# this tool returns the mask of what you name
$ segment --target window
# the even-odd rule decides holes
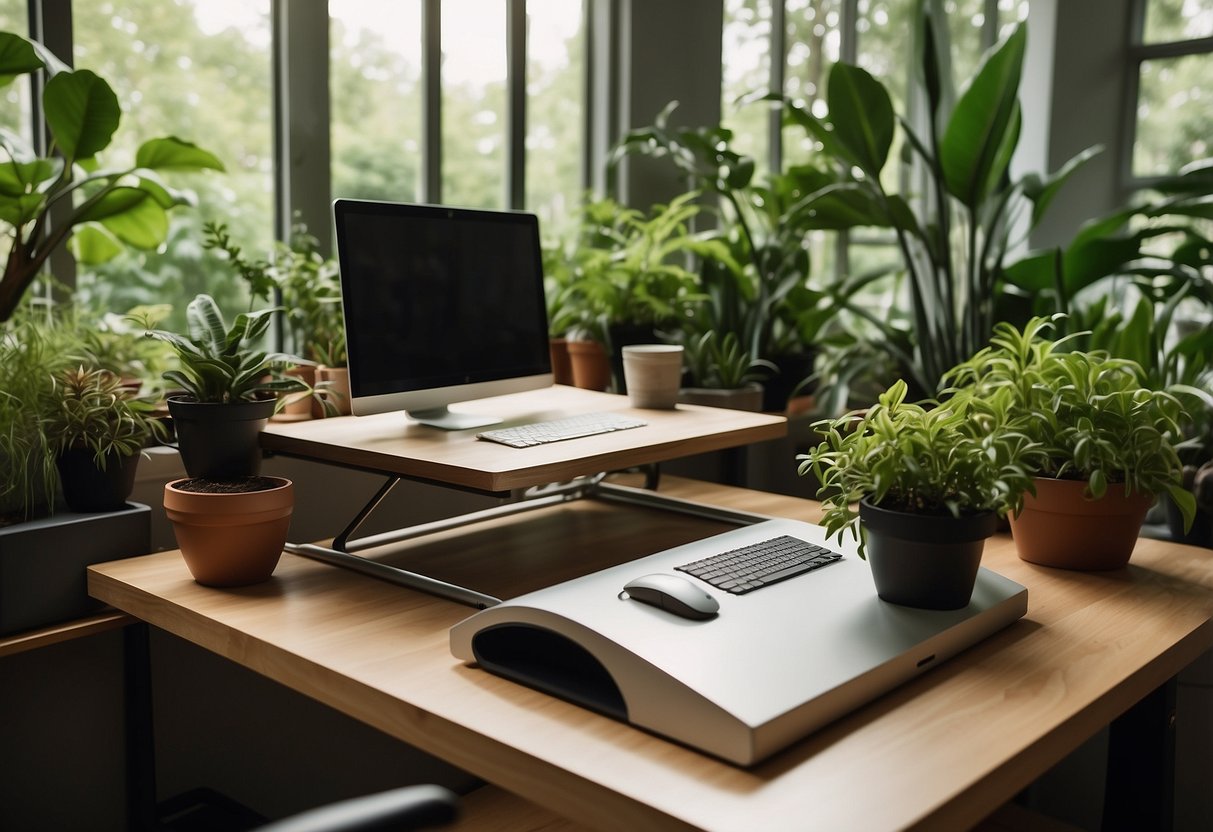
[[[174,307],[170,325],[183,326],[185,304],[199,292],[211,293],[229,315],[248,306],[246,289],[230,268],[202,248],[204,221],[226,223],[234,240],[248,252],[265,252],[273,237],[273,158],[269,0],[125,0],[105,3],[76,3],[73,8],[75,66],[93,70],[111,84],[123,108],[122,121],[102,159],[107,167],[132,164],[136,148],[146,139],[172,134],[203,147],[220,157],[228,172],[168,176],[170,185],[192,189],[198,196],[198,208],[173,210],[168,244],[155,253],[130,250],[100,267],[81,268],[76,279],[81,300],[105,310],[125,312],[137,304],[168,303]]]
[[[174,176],[171,183],[197,192],[198,209],[173,211],[169,242],[160,252],[128,252],[108,264],[80,269],[74,279],[78,298],[101,309],[123,312],[139,303],[170,302],[176,310],[168,325],[182,325],[185,301],[202,290],[213,294],[228,313],[247,307],[247,292],[229,267],[203,249],[205,220],[227,223],[232,240],[254,258],[268,252],[275,230],[291,226],[275,214],[302,209],[312,230],[326,236],[331,196],[405,201],[438,201],[491,208],[517,207],[538,211],[549,227],[576,216],[585,184],[583,171],[586,14],[583,3],[572,0],[184,0],[76,0],[71,16],[45,15],[47,31],[72,42],[74,65],[94,70],[112,85],[124,109],[122,124],[101,160],[108,166],[130,161],[138,145],[147,138],[175,134],[214,152],[229,169],[225,175]],[[327,23],[329,67],[320,84],[286,86],[288,101],[275,100],[275,64],[322,40]],[[331,188],[290,188],[280,148],[328,168]],[[29,91],[21,84],[5,89],[4,127],[29,130]],[[25,34],[27,1],[0,0],[0,27]],[[327,143],[313,137],[324,131],[298,126],[311,112],[329,112]],[[507,28],[526,32],[513,59],[507,47]],[[287,141],[275,142],[276,119],[290,132]],[[507,61],[524,70],[508,75]]]
[[[1213,155],[1213,97],[1208,88],[1207,80],[1213,67],[1213,0],[1138,0],[1136,41],[1130,46],[1130,56],[1137,66],[1135,82],[1130,84],[1130,108],[1132,112],[1131,158],[1128,163],[1129,176],[1138,185],[1146,185],[1151,178],[1174,173],[1187,163]]]
[[[421,0],[341,0],[329,3],[330,83],[331,118],[330,125],[332,193],[336,197],[408,202],[420,200],[423,157],[422,123]]]

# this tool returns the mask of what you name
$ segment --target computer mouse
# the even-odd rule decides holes
[[[697,586],[688,579],[674,575],[656,573],[637,578],[625,584],[624,590],[631,599],[658,607],[681,617],[696,620],[706,620],[715,617],[719,610],[719,603],[712,595]]]

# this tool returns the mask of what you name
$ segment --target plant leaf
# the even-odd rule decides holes
[[[0,88],[8,86],[16,76],[37,71],[43,67],[43,63],[38,57],[31,43],[24,38],[10,32],[0,32]]]
[[[192,143],[172,136],[145,141],[139,148],[134,161],[137,167],[155,170],[173,170],[196,171],[207,169],[225,171],[224,165],[216,156]]]
[[[988,55],[973,80],[960,96],[940,143],[939,158],[948,191],[972,208],[979,204],[989,193],[989,184],[1006,140],[1006,134],[1013,122],[1026,42],[1026,29],[1021,23],[1001,46]]]
[[[868,72],[850,64],[838,63],[831,69],[828,80],[827,99],[833,132],[839,144],[845,149],[847,157],[871,178],[878,179],[887,158],[894,134],[895,118],[891,100],[885,87]]]
[[[120,120],[121,112],[117,98],[109,84],[89,70],[79,70],[71,72],[61,72],[47,82],[43,96],[45,117],[56,144],[69,162],[91,157],[108,146]]]

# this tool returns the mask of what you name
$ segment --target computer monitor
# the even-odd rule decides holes
[[[401,410],[423,424],[454,430],[495,424],[500,418],[447,410],[454,403],[550,386],[552,382],[538,225],[533,214],[343,199],[333,202],[351,389],[352,412],[357,416]]]

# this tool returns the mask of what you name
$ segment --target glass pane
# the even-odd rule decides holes
[[[506,4],[500,0],[446,0],[442,5],[442,138],[442,203],[461,206],[496,209],[505,207],[506,155]]]
[[[1172,42],[1213,36],[1213,0],[1146,0],[1146,17],[1144,25],[1143,43]]]
[[[331,169],[333,197],[403,202],[419,200],[422,163],[421,0],[342,0],[329,3],[330,25]]]
[[[1009,36],[1018,22],[1027,20],[1029,8],[1029,0],[999,0],[998,6],[1000,27],[999,32],[999,40],[1004,39]]]
[[[758,102],[743,104],[738,100],[753,93],[762,94],[769,90],[771,50],[771,0],[725,0],[722,46],[722,125],[734,132],[733,149],[757,159],[759,174],[769,167],[768,139],[769,135],[769,105]]]
[[[581,166],[584,124],[584,27],[581,4],[562,0],[528,0],[528,33],[526,175],[526,206],[539,215],[545,237],[561,236],[576,223],[582,190]]]
[[[982,30],[985,23],[984,0],[946,0],[944,7],[947,12],[949,31],[952,43],[952,56],[953,78],[957,91],[961,90],[976,71],[987,45],[982,42]]]
[[[197,144],[217,155],[227,168],[227,173],[165,174],[168,184],[194,190],[199,207],[174,209],[167,242],[154,252],[129,251],[102,266],[79,268],[79,297],[104,309],[123,312],[140,303],[171,303],[174,313],[168,324],[183,327],[185,303],[201,291],[213,295],[226,313],[233,314],[249,306],[245,287],[228,266],[201,246],[203,221],[226,222],[234,240],[252,257],[268,251],[273,235],[273,213],[270,0],[124,0],[116,2],[74,4],[75,65],[92,70],[111,83],[123,108],[123,119],[110,147],[98,155],[107,169],[131,163],[139,143],[151,138],[174,135]]]
[[[1205,53],[1177,58],[1146,61],[1141,65],[1136,138],[1133,157],[1133,175],[1144,176],[1174,173],[1186,163],[1209,156],[1213,150],[1210,146],[1210,138],[1213,134],[1213,109],[1207,84],[1213,59]]]
[[[895,112],[907,116],[906,93],[913,38],[905,35],[914,29],[915,0],[859,0],[856,27],[858,64],[880,80],[889,93]],[[902,130],[897,129],[887,162],[880,178],[890,192],[897,192],[900,167],[898,161],[905,138]]]
[[[809,106],[819,113],[824,109],[825,81],[829,66],[840,59],[840,26],[842,0],[786,0],[787,58],[787,72],[785,80],[785,94]],[[801,129],[784,129],[784,153],[785,165],[804,162],[811,156],[814,144]]]

